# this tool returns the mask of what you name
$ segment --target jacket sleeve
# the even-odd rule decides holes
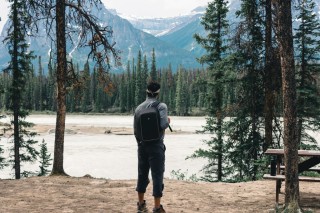
[[[169,125],[168,120],[168,114],[167,105],[164,103],[160,103],[158,106],[158,108],[160,116],[160,126],[162,130],[167,129]]]

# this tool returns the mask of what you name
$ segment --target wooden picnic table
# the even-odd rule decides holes
[[[310,150],[298,150],[298,155],[301,156],[307,156],[316,157],[320,157],[320,151]],[[265,153],[265,154],[270,155],[282,155],[283,157],[284,153],[284,149],[267,149]]]
[[[301,173],[308,170],[312,167],[316,166],[316,165],[320,164],[320,151],[312,150],[298,150],[298,156],[305,157],[309,157],[309,158],[299,163],[298,172],[299,173]],[[265,154],[270,155],[277,156],[277,172],[279,168],[279,172],[276,173],[279,174],[280,174],[280,165],[284,156],[284,149],[267,149],[265,153]]]
[[[282,181],[285,180],[285,175],[280,173],[285,169],[285,165],[280,165],[282,164],[282,160],[284,156],[284,149],[267,149],[265,153],[267,155],[277,156],[276,157],[276,174],[266,174],[262,177],[266,179],[276,180],[276,206],[278,206],[279,200],[279,195]],[[315,168],[313,167],[319,164],[320,164],[320,151],[310,150],[298,150],[298,156],[303,157],[304,157],[302,161],[299,163],[298,168],[298,172],[299,174],[305,171],[320,171],[320,168]],[[320,182],[320,178],[312,177],[299,176],[299,181],[305,181]]]

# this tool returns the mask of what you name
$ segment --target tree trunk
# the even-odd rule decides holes
[[[223,171],[223,134],[222,125],[223,123],[221,106],[219,106],[219,107],[217,110],[217,133],[218,145],[217,149],[218,147],[217,153],[218,151],[218,162],[217,179],[218,181],[222,181]],[[219,98],[221,98],[220,93],[218,96],[218,101],[222,100]]]
[[[278,6],[277,29],[277,33],[276,33],[279,45],[280,51],[282,74],[283,106],[284,132],[284,143],[286,172],[285,189],[285,202],[286,212],[300,212],[299,201],[299,194],[298,165],[298,147],[296,123],[297,121],[296,96],[295,73],[292,28],[291,0],[275,0],[277,8]]]
[[[14,163],[15,175],[15,179],[20,179],[21,172],[20,171],[20,138],[19,123],[20,101],[20,94],[21,92],[19,88],[20,88],[19,82],[20,74],[19,76],[20,69],[19,71],[18,57],[19,53],[18,52],[18,29],[17,29],[19,24],[18,17],[17,5],[17,1],[15,0],[13,4],[13,21],[14,35],[12,63],[13,69],[13,75],[12,92],[11,96],[12,98],[13,110],[14,118],[13,122],[14,128]]]
[[[66,54],[66,48],[65,25],[65,7],[64,0],[57,0],[56,7],[56,24],[57,46],[57,91],[58,89],[57,96],[57,110],[56,125],[55,136],[54,159],[53,164],[52,175],[66,175],[64,171],[63,164],[64,142],[65,125],[66,113],[66,75],[67,71]]]

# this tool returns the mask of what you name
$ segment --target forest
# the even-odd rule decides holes
[[[197,60],[204,65],[202,69],[188,70],[181,65],[175,73],[170,66],[158,69],[156,65],[156,55],[147,56],[137,52],[135,58],[127,62],[126,69],[123,73],[111,73],[102,63],[109,60],[108,53],[117,59],[117,53],[104,37],[105,31],[90,27],[92,38],[89,43],[92,48],[90,53],[98,65],[90,68],[88,61],[83,68],[66,62],[65,47],[59,45],[59,40],[65,33],[65,28],[57,28],[57,60],[53,56],[48,65],[48,73],[44,73],[40,57],[20,56],[28,48],[22,33],[15,34],[19,40],[15,40],[13,36],[8,36],[5,41],[9,42],[13,61],[0,75],[0,107],[3,113],[12,112],[23,118],[27,112],[37,112],[48,111],[57,112],[57,154],[54,158],[53,174],[63,174],[63,152],[59,152],[63,147],[64,121],[66,112],[96,113],[133,113],[134,108],[145,99],[145,88],[149,80],[159,81],[161,85],[161,93],[160,100],[168,104],[169,114],[178,116],[203,115],[207,117],[202,132],[212,134],[211,140],[204,142],[209,146],[208,150],[198,149],[190,158],[207,158],[209,163],[204,168],[205,175],[201,180],[210,181],[226,181],[230,182],[256,180],[261,178],[269,161],[263,153],[268,148],[282,148],[286,145],[290,150],[305,149],[319,149],[319,138],[313,138],[310,133],[320,131],[320,68],[319,64],[320,48],[320,19],[314,11],[316,6],[314,0],[305,0],[292,4],[292,9],[297,16],[291,18],[291,1],[265,1],[242,0],[241,8],[236,12],[239,22],[231,23],[226,19],[228,11],[227,2],[222,0],[216,0],[209,3],[201,22],[207,33],[206,35],[194,34],[195,41],[208,52]],[[15,8],[19,11],[30,10],[23,2],[14,0],[25,7]],[[24,66],[31,60],[38,60],[38,66]],[[19,15],[14,9],[12,15],[13,25],[22,23],[14,21],[14,14]],[[60,3],[79,12],[76,6]],[[17,49],[16,56],[14,46],[15,42],[23,48]],[[49,19],[53,17],[44,10],[43,14]],[[98,50],[98,45],[102,45],[107,50]],[[57,27],[64,21],[57,18]],[[55,14],[59,18],[60,5]],[[25,25],[16,29],[29,29]],[[13,67],[17,63],[21,63],[20,67]],[[292,20],[296,20],[292,29]],[[147,57],[153,59],[147,62]]]
[[[206,101],[205,96],[206,86],[204,80],[208,74],[205,69],[187,70],[181,66],[177,72],[173,72],[170,66],[166,69],[156,69],[156,57],[154,53],[152,63],[148,63],[145,55],[142,59],[140,51],[136,60],[127,61],[126,72],[120,73],[110,73],[108,77],[108,81],[100,82],[97,69],[90,66],[88,61],[81,69],[78,64],[74,66],[75,68],[76,82],[70,82],[67,88],[67,111],[73,113],[132,113],[136,106],[144,100],[146,96],[146,87],[147,83],[150,79],[157,81],[161,84],[161,95],[160,100],[168,104],[169,114],[186,116],[191,115],[206,115]],[[56,105],[55,64],[48,64],[48,73],[44,73],[41,63],[41,55],[38,58],[38,67],[31,70],[26,76],[26,81],[24,94],[22,98],[22,107],[32,112],[52,112],[56,111]],[[2,72],[0,76],[0,80],[3,90],[0,96],[0,108],[4,111],[10,110],[10,82],[12,82],[12,76],[6,72]]]

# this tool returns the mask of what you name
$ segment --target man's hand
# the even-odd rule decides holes
[[[168,118],[168,122],[170,125],[170,117],[166,117]]]

